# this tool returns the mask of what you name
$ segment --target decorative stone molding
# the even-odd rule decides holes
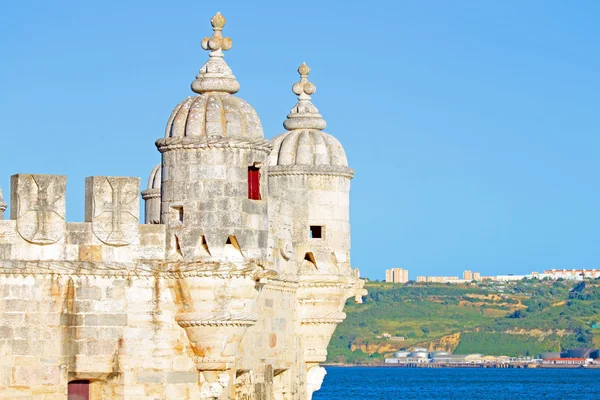
[[[301,324],[337,324],[335,325],[342,323],[345,319],[347,315],[343,312],[332,312],[330,313],[316,313],[306,316],[301,319]]]
[[[244,140],[237,138],[223,137],[219,136],[211,137],[207,139],[199,136],[186,136],[182,137],[169,137],[156,140],[156,146],[159,152],[164,153],[164,152],[179,149],[207,149],[211,148],[218,149],[232,149],[230,148],[255,150],[270,153],[272,147],[269,141],[264,139],[254,140]]]
[[[277,176],[298,175],[314,175],[337,176],[352,179],[354,175],[353,169],[347,167],[323,165],[278,165],[269,167],[269,177]]]
[[[298,281],[289,281],[282,279],[281,280],[275,279],[267,279],[260,282],[264,284],[264,288],[275,291],[286,292],[290,292],[292,293],[297,291],[298,285]]]
[[[142,191],[141,194],[143,200],[147,200],[155,198],[160,198],[160,189],[146,189]]]
[[[119,277],[130,277],[151,278],[156,277],[166,279],[183,279],[193,277],[210,277],[233,280],[250,277],[255,280],[276,275],[274,271],[264,269],[254,266],[233,269],[230,265],[223,266],[216,263],[200,264],[195,264],[193,268],[183,271],[165,271],[165,263],[161,261],[151,262],[147,261],[131,262],[96,262],[74,261],[57,261],[0,260],[0,275],[38,275]]]
[[[200,316],[194,313],[182,314],[176,317],[176,321],[182,328],[206,326],[251,326],[255,324],[258,319],[257,315],[249,313],[228,313]]]

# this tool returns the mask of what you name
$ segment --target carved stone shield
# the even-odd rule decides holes
[[[139,186],[139,179],[123,177],[92,177],[86,179],[86,186],[88,201],[91,194],[91,210],[87,209],[91,215],[92,229],[97,238],[106,244],[117,246],[127,245],[134,241],[138,233],[139,217],[139,202],[138,198]]]
[[[12,177],[12,185],[16,201],[16,208],[17,230],[21,237],[29,242],[42,245],[55,243],[64,237],[66,228],[65,216],[66,212],[66,176],[18,174]]]

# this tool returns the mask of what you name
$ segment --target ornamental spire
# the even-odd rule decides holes
[[[284,122],[284,126],[287,130],[302,129],[314,129],[321,130],[326,127],[326,122],[319,113],[318,109],[311,102],[311,95],[316,92],[316,86],[312,83],[308,81],[308,76],[311,70],[305,62],[297,69],[300,76],[300,81],[294,84],[292,88],[293,93],[297,95],[299,101],[292,109]]]
[[[209,59],[202,67],[192,84],[192,91],[200,94],[212,91],[219,92],[236,93],[240,86],[230,68],[225,61],[223,52],[231,49],[232,43],[231,39],[227,37],[223,37],[222,30],[226,23],[225,18],[218,12],[211,20],[211,24],[213,28],[213,33],[212,37],[205,37],[202,41],[201,45],[204,50],[210,50]]]
[[[222,51],[226,51],[231,49],[232,43],[231,39],[223,37],[222,30],[226,22],[225,18],[218,11],[217,14],[211,18],[211,24],[213,28],[213,35],[211,38],[205,37],[202,41],[201,45],[204,50],[211,50],[210,57],[223,57]]]

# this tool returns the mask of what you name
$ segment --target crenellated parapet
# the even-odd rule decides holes
[[[122,177],[90,177],[86,179],[85,206],[85,222],[66,222],[66,177],[56,175],[18,174],[11,177],[11,219],[0,221],[0,258],[14,263],[32,261],[52,261],[66,263],[87,263],[92,270],[94,263],[111,265],[113,270],[117,264],[125,265],[143,261],[156,261],[164,259],[165,249],[165,231],[163,226],[139,225],[139,179]],[[81,270],[81,267],[72,266],[73,271]]]

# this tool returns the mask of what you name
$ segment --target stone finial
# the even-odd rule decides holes
[[[301,77],[300,82],[295,83],[292,88],[292,91],[297,95],[299,100],[309,100],[311,99],[310,95],[314,94],[316,91],[316,86],[312,83],[308,81],[308,76],[310,72],[310,69],[304,61],[303,64],[298,68],[298,72]]]
[[[312,83],[308,81],[308,76],[311,70],[305,62],[297,69],[300,76],[300,81],[294,84],[292,88],[293,93],[298,96],[298,102],[291,111],[283,125],[287,130],[302,129],[312,129],[321,130],[326,127],[326,122],[319,113],[317,108],[311,102],[311,95],[316,92],[316,86]]]
[[[239,89],[239,84],[228,65],[224,60],[224,56],[223,52],[231,49],[232,43],[231,39],[227,37],[223,37],[222,30],[226,22],[225,18],[218,12],[211,20],[211,24],[213,28],[213,33],[212,37],[205,37],[202,41],[201,45],[204,50],[210,50],[209,59],[200,70],[200,71],[192,85],[192,91],[201,94],[210,91],[232,93],[236,93]]]
[[[3,218],[4,211],[5,211],[7,207],[7,203],[3,201],[2,190],[0,187],[0,220],[4,219]]]
[[[213,52],[217,52],[221,50],[226,51],[231,49],[232,43],[231,39],[223,37],[222,30],[226,22],[225,18],[218,11],[217,14],[211,18],[211,23],[214,32],[212,38],[205,37],[202,41],[201,45],[204,50],[211,50],[211,57]],[[220,56],[222,57],[222,52]]]

